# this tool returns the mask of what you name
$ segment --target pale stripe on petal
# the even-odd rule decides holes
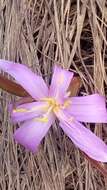
[[[60,67],[56,65],[54,67],[53,76],[52,74],[52,79],[50,87],[50,96],[53,96],[57,98],[58,100],[59,98],[60,97],[61,97],[65,95],[65,93],[67,90],[73,77],[73,73],[61,68],[62,67]]]

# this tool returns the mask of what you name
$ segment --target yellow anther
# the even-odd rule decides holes
[[[44,123],[48,122],[48,118],[46,117],[38,117],[40,118],[36,118],[33,120],[43,122]]]
[[[63,105],[62,107],[63,109],[67,107],[71,104],[71,101],[70,100],[66,100]]]
[[[13,109],[13,111],[14,113],[19,112],[23,113],[21,112],[27,112],[29,110],[22,108],[16,108],[18,109]]]
[[[60,106],[55,106],[53,109],[53,110],[55,113],[59,111],[60,110]]]
[[[53,98],[44,98],[41,100],[45,101],[50,105],[54,105],[56,102],[57,101]]]
[[[60,104],[53,98],[44,98],[43,101],[45,101],[49,104],[49,108],[50,106],[52,111],[53,110],[54,112],[54,110],[59,108],[60,106]]]
[[[53,98],[45,98],[42,100],[47,102],[49,107],[47,108],[51,107],[51,111],[55,112],[55,113],[59,111],[61,108],[64,109],[68,107],[71,103],[71,101],[70,100],[66,100],[62,105],[59,103]]]

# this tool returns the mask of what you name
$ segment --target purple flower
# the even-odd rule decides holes
[[[105,105],[105,98],[98,94],[94,94],[89,96],[77,97],[69,97],[69,93],[67,90],[71,81],[73,77],[73,73],[65,70],[58,66],[55,66],[54,69],[51,84],[49,88],[47,86],[41,76],[35,74],[25,66],[20,64],[15,64],[11,62],[3,60],[0,60],[0,68],[15,78],[18,83],[30,94],[35,101],[30,103],[26,103],[19,105],[14,109],[12,111],[12,118],[14,122],[20,122],[22,126],[15,131],[14,137],[18,143],[22,144],[25,147],[33,152],[37,151],[37,148],[41,141],[48,131],[50,127],[55,121],[56,118],[58,118],[60,122],[58,123],[63,130],[74,143],[78,147],[83,151],[89,156],[94,159],[98,161],[107,162],[107,147],[104,142],[82,124],[81,122],[87,122],[94,123],[92,122],[101,123],[107,123],[107,113]]]

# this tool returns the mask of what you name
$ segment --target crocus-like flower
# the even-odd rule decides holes
[[[50,87],[48,88],[41,76],[36,75],[29,69],[24,65],[11,62],[3,60],[0,60],[0,69],[6,72],[16,79],[16,80],[32,97],[35,101],[30,103],[26,103],[19,105],[11,111],[12,117],[15,122],[20,122],[21,124],[20,128],[17,129],[14,135],[14,137],[18,143],[22,144],[25,147],[33,152],[37,151],[37,148],[41,141],[48,131],[50,127],[55,121],[56,117],[60,120],[59,125],[67,135],[74,143],[78,147],[88,155],[92,158],[98,161],[107,162],[107,147],[105,143],[93,133],[80,122],[87,122],[94,123],[92,122],[101,123],[107,123],[107,113],[105,105],[105,98],[99,94],[95,94],[87,96],[79,97],[69,97],[69,93],[67,90],[71,81],[73,77],[73,73],[66,70],[58,66],[54,66],[54,70]]]

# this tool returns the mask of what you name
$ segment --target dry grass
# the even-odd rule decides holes
[[[90,94],[97,91],[102,94],[107,94],[107,33],[107,4],[106,0],[48,0],[0,0],[0,57],[6,59],[24,63],[44,77],[48,84],[52,66],[56,63],[61,64],[64,68],[73,70],[81,77],[83,84],[80,94]],[[95,169],[93,169],[89,163],[75,147],[69,139],[65,136],[60,128],[56,124],[49,132],[45,139],[42,143],[36,155],[33,155],[20,146],[15,143],[12,136],[16,127],[11,124],[7,110],[8,103],[16,98],[1,90],[1,104],[2,108],[0,117],[1,121],[0,126],[0,190],[80,190],[102,190],[106,189],[107,183],[106,179]],[[95,127],[95,133],[107,142],[107,126],[97,124]]]

